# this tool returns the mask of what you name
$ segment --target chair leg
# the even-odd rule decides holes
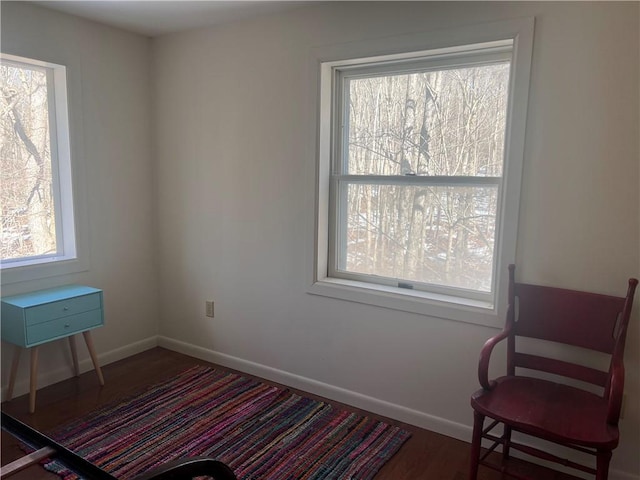
[[[504,425],[503,438],[505,442],[503,445],[502,456],[503,462],[509,459],[510,448],[510,444],[512,429],[510,426]]]
[[[596,474],[596,480],[608,480],[608,475],[609,465],[612,455],[611,451],[602,450],[598,450],[596,458],[596,467],[597,471]]]
[[[474,424],[471,449],[470,459],[469,480],[477,480],[479,461],[481,446],[481,442],[484,420],[485,416],[474,410]]]

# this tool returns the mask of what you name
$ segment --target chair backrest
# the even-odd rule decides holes
[[[516,367],[539,370],[590,383],[607,388],[609,379],[609,373],[579,365],[536,355],[515,352],[515,336],[521,336],[556,342],[602,352],[611,355],[611,361],[622,359],[627,328],[630,316],[632,303],[637,280],[630,279],[626,297],[617,297],[564,289],[526,284],[515,282],[515,270],[512,264],[509,268],[510,275],[509,294],[509,312],[506,325],[511,329],[508,345],[508,373],[514,375]]]

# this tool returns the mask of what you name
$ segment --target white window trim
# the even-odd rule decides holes
[[[504,21],[375,40],[316,48],[312,54],[311,79],[318,95],[311,110],[314,116],[312,120],[316,133],[316,213],[314,235],[314,255],[310,269],[312,273],[308,293],[429,316],[495,327],[501,326],[506,308],[507,282],[507,264],[515,262],[518,218],[524,151],[526,121],[533,42],[534,18],[523,18]],[[496,232],[496,286],[495,301],[491,303],[463,298],[373,284],[365,282],[328,277],[328,242],[330,229],[329,194],[331,138],[332,67],[344,62],[352,63],[355,58],[363,63],[393,55],[415,56],[417,51],[444,54],[460,51],[464,46],[494,42],[498,45],[505,40],[513,40],[510,86],[511,96],[505,135],[505,152],[504,189],[500,198],[501,208],[500,230]]]
[[[53,76],[53,91],[49,92],[49,100],[53,105],[50,111],[54,121],[50,122],[53,185],[55,198],[56,218],[61,218],[60,224],[57,223],[57,239],[62,242],[63,255],[50,255],[13,260],[1,263],[0,278],[3,285],[80,272],[89,270],[86,205],[83,184],[79,179],[84,178],[80,167],[82,128],[80,118],[80,83],[77,68],[74,76],[68,67],[61,64],[34,58],[29,55],[19,55],[2,52],[2,59],[12,62],[49,68]],[[65,210],[65,215],[60,215],[60,209]],[[75,116],[76,121],[72,124]]]

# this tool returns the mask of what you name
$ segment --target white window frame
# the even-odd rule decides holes
[[[85,216],[84,208],[78,208],[79,203],[74,186],[74,165],[72,161],[72,145],[70,127],[67,69],[64,65],[6,53],[0,53],[0,62],[19,66],[44,68],[47,73],[47,80],[52,180],[56,226],[56,254],[33,256],[16,259],[0,260],[0,267],[2,284],[8,284],[88,270],[88,262],[85,237],[80,234],[80,219]]]
[[[506,305],[507,281],[507,265],[515,261],[518,215],[524,150],[524,142],[533,40],[534,18],[524,18],[454,29],[319,48],[313,52],[312,66],[319,95],[314,111],[317,136],[317,164],[316,213],[314,235],[315,252],[309,293],[436,317],[490,326],[500,326]],[[376,70],[387,61],[388,70],[394,70],[394,64],[405,64],[416,60],[440,65],[472,58],[469,53],[479,49],[488,54],[504,54],[505,48],[511,52],[511,67],[505,143],[505,163],[500,187],[494,261],[494,294],[489,298],[463,292],[457,296],[452,289],[409,290],[395,286],[368,282],[357,276],[335,274],[331,249],[330,235],[335,235],[335,222],[331,194],[331,179],[335,177],[335,161],[337,145],[332,139],[336,134],[335,113],[337,103],[334,95],[341,73],[349,70],[366,71],[367,65],[376,65]],[[413,177],[408,177],[407,181],[423,181]]]

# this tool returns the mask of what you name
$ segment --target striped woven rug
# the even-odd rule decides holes
[[[240,480],[253,479],[370,479],[410,436],[409,432],[376,420],[333,407],[329,404],[300,396],[290,391],[235,374],[199,366],[190,369],[167,382],[153,386],[140,395],[115,405],[106,407],[53,432],[50,436],[121,480],[131,478],[170,460],[191,456],[207,456],[224,462],[231,467]],[[49,461],[44,467],[67,480],[78,479],[76,475],[54,461]]]

